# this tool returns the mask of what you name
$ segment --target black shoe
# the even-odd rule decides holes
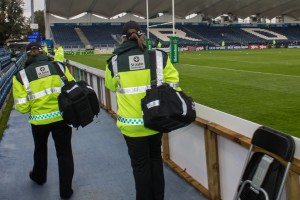
[[[46,181],[40,181],[36,180],[33,176],[33,172],[31,171],[30,170],[29,175],[30,179],[39,185],[43,185]]]
[[[71,189],[70,193],[67,195],[61,195],[61,199],[63,200],[67,200],[70,199],[73,194],[73,190]]]

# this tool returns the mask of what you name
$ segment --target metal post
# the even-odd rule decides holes
[[[149,11],[148,0],[146,0],[146,5],[147,19],[147,38],[149,38]]]
[[[34,18],[34,4],[33,0],[31,0],[31,23],[33,24],[35,19]]]
[[[173,28],[173,36],[175,36],[175,9],[174,6],[175,8],[174,4],[174,0],[172,0],[172,14]]]

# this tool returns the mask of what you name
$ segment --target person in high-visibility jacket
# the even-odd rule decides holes
[[[150,73],[150,64],[149,51],[145,48],[144,36],[139,25],[133,21],[128,21],[123,28],[123,34],[124,42],[112,53],[116,54],[110,58],[106,67],[105,82],[106,87],[111,91],[116,92],[118,109],[117,124],[125,138],[127,145],[133,171],[135,181],[136,195],[136,200],[164,200],[164,176],[161,152],[161,143],[162,133],[144,127],[141,106],[141,99],[146,95],[146,89],[149,89],[151,80]],[[178,72],[171,63],[167,53],[159,50],[155,50],[156,60],[154,69],[159,66],[163,75],[163,80],[177,90],[181,90],[178,86],[179,82],[179,76]]]
[[[43,44],[43,49],[44,53],[48,56],[49,55],[48,50],[48,48],[46,43]]]
[[[161,41],[158,41],[157,46],[157,48],[161,48],[162,46],[163,45],[159,42]]]
[[[59,178],[60,196],[65,199],[70,198],[73,192],[72,187],[72,181],[74,173],[74,164],[71,144],[72,130],[64,121],[59,110],[58,101],[58,96],[60,93],[62,85],[62,81],[57,70],[53,64],[43,52],[39,44],[37,43],[31,43],[26,47],[27,57],[25,68],[19,71],[13,78],[13,92],[15,107],[20,113],[29,113],[29,122],[31,125],[34,142],[35,146],[34,151],[34,162],[32,170],[29,174],[30,179],[39,185],[43,185],[47,180],[47,145],[48,137],[51,131],[54,140],[57,154],[59,174]],[[60,66],[68,80],[75,80],[66,67],[61,63]]]
[[[63,47],[59,44],[56,44],[55,47],[54,51],[55,53],[54,57],[54,61],[64,62],[64,51]]]
[[[224,47],[225,45],[225,41],[222,41],[221,46]]]

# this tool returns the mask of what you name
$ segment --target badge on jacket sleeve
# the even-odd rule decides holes
[[[129,64],[130,70],[136,70],[145,69],[145,66],[144,55],[132,55],[134,56],[129,56]]]
[[[36,70],[38,78],[42,78],[48,76],[50,76],[51,75],[48,65],[44,65],[44,66],[37,67]]]

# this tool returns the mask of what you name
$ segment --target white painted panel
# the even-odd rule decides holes
[[[194,124],[188,126],[169,133],[170,153],[170,158],[178,165],[188,173],[205,187],[208,187],[207,177],[206,160],[205,146],[204,133],[204,129]]]
[[[106,99],[105,84],[105,80],[101,78],[100,80],[101,86],[100,90],[101,89],[102,100],[104,105],[106,106],[107,104]]]
[[[254,132],[257,128],[261,126],[261,125],[243,119],[223,112],[198,104],[196,104],[196,106],[197,116],[202,118],[220,125],[237,132],[241,134],[251,138]]]
[[[97,79],[98,77],[94,75],[92,75],[92,81],[93,85],[92,83],[93,87],[93,88],[96,93],[98,98],[99,98],[99,93],[98,88],[100,87],[97,82]]]
[[[221,193],[222,199],[226,200],[230,200],[233,199],[236,190],[241,176],[243,167],[247,157],[248,149],[244,148],[239,145],[220,136],[218,136],[218,143],[219,163],[220,175]]]

